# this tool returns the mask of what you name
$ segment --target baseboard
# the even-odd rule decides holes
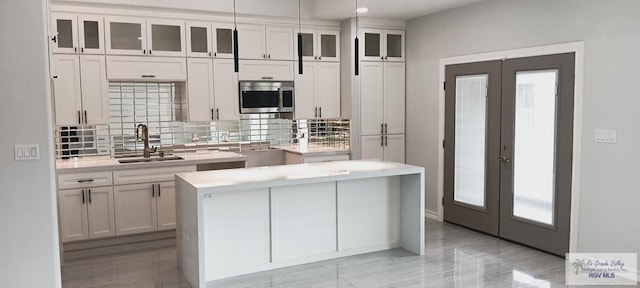
[[[77,242],[63,243],[63,257],[64,261],[82,258],[100,256],[150,249],[168,247],[175,247],[176,243],[176,234],[175,230],[158,232],[107,238]]]
[[[430,219],[441,222],[440,221],[438,212],[428,211],[430,210],[425,210],[425,217],[429,219]]]

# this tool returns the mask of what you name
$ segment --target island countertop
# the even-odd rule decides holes
[[[391,176],[412,173],[424,173],[424,168],[416,166],[378,160],[353,160],[349,161],[340,161],[274,166],[197,172],[175,174],[197,189],[213,188],[206,191],[223,191],[249,189],[261,187],[270,187],[309,183]]]

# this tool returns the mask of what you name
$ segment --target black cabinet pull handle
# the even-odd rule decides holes
[[[92,203],[92,200],[91,189],[88,189],[88,199],[89,203]]]
[[[323,108],[319,107],[319,118],[322,118],[322,109]]]
[[[146,49],[143,49],[143,54],[146,54]]]
[[[151,55],[152,54],[152,50],[150,48],[149,50],[149,54]]]
[[[54,36],[50,39],[55,43],[57,43],[57,36]]]
[[[152,184],[152,198],[156,197],[155,196],[155,186],[156,188],[155,184]]]
[[[82,124],[81,119],[81,111],[78,110],[78,124]]]
[[[90,183],[94,181],[94,179],[82,179],[77,181],[79,183]]]
[[[141,75],[142,78],[154,78],[157,76],[155,75]]]
[[[77,52],[77,47],[74,47],[74,52]]]
[[[318,107],[315,107],[314,110],[314,117],[317,118],[318,116]]]
[[[381,136],[381,146],[385,147],[384,146],[384,136]]]
[[[212,54],[212,53],[210,52],[208,53],[211,58]]]
[[[214,112],[214,108],[211,108],[211,120],[215,120]]]
[[[214,57],[217,57],[217,52],[214,52]]]
[[[219,117],[220,112],[219,114],[219,108],[216,108],[216,119],[219,120],[220,120],[220,115]]]
[[[381,123],[381,134],[384,134],[384,123]]]
[[[157,184],[158,193],[158,197],[161,197],[161,188],[160,184]]]
[[[388,123],[385,123],[384,126],[384,133],[387,134],[388,134]]]
[[[82,197],[82,203],[85,204],[85,190],[83,189],[81,193]]]
[[[81,50],[82,53],[84,53],[84,47],[82,47]]]
[[[86,109],[85,111],[84,109],[84,116],[85,124],[88,124],[87,113]]]
[[[384,146],[388,146],[388,136],[384,136]]]

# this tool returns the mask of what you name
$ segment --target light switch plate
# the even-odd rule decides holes
[[[16,145],[14,146],[15,158],[16,161],[33,160],[40,160],[39,145],[34,144],[32,145]]]
[[[613,130],[602,130],[596,129],[594,135],[594,141],[597,143],[606,143],[613,144],[617,143],[617,131]]]

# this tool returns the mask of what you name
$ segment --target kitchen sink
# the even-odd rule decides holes
[[[122,164],[139,163],[159,162],[168,161],[183,160],[183,158],[179,156],[168,156],[162,157],[154,156],[156,157],[144,158],[137,158],[119,159],[118,162]]]

